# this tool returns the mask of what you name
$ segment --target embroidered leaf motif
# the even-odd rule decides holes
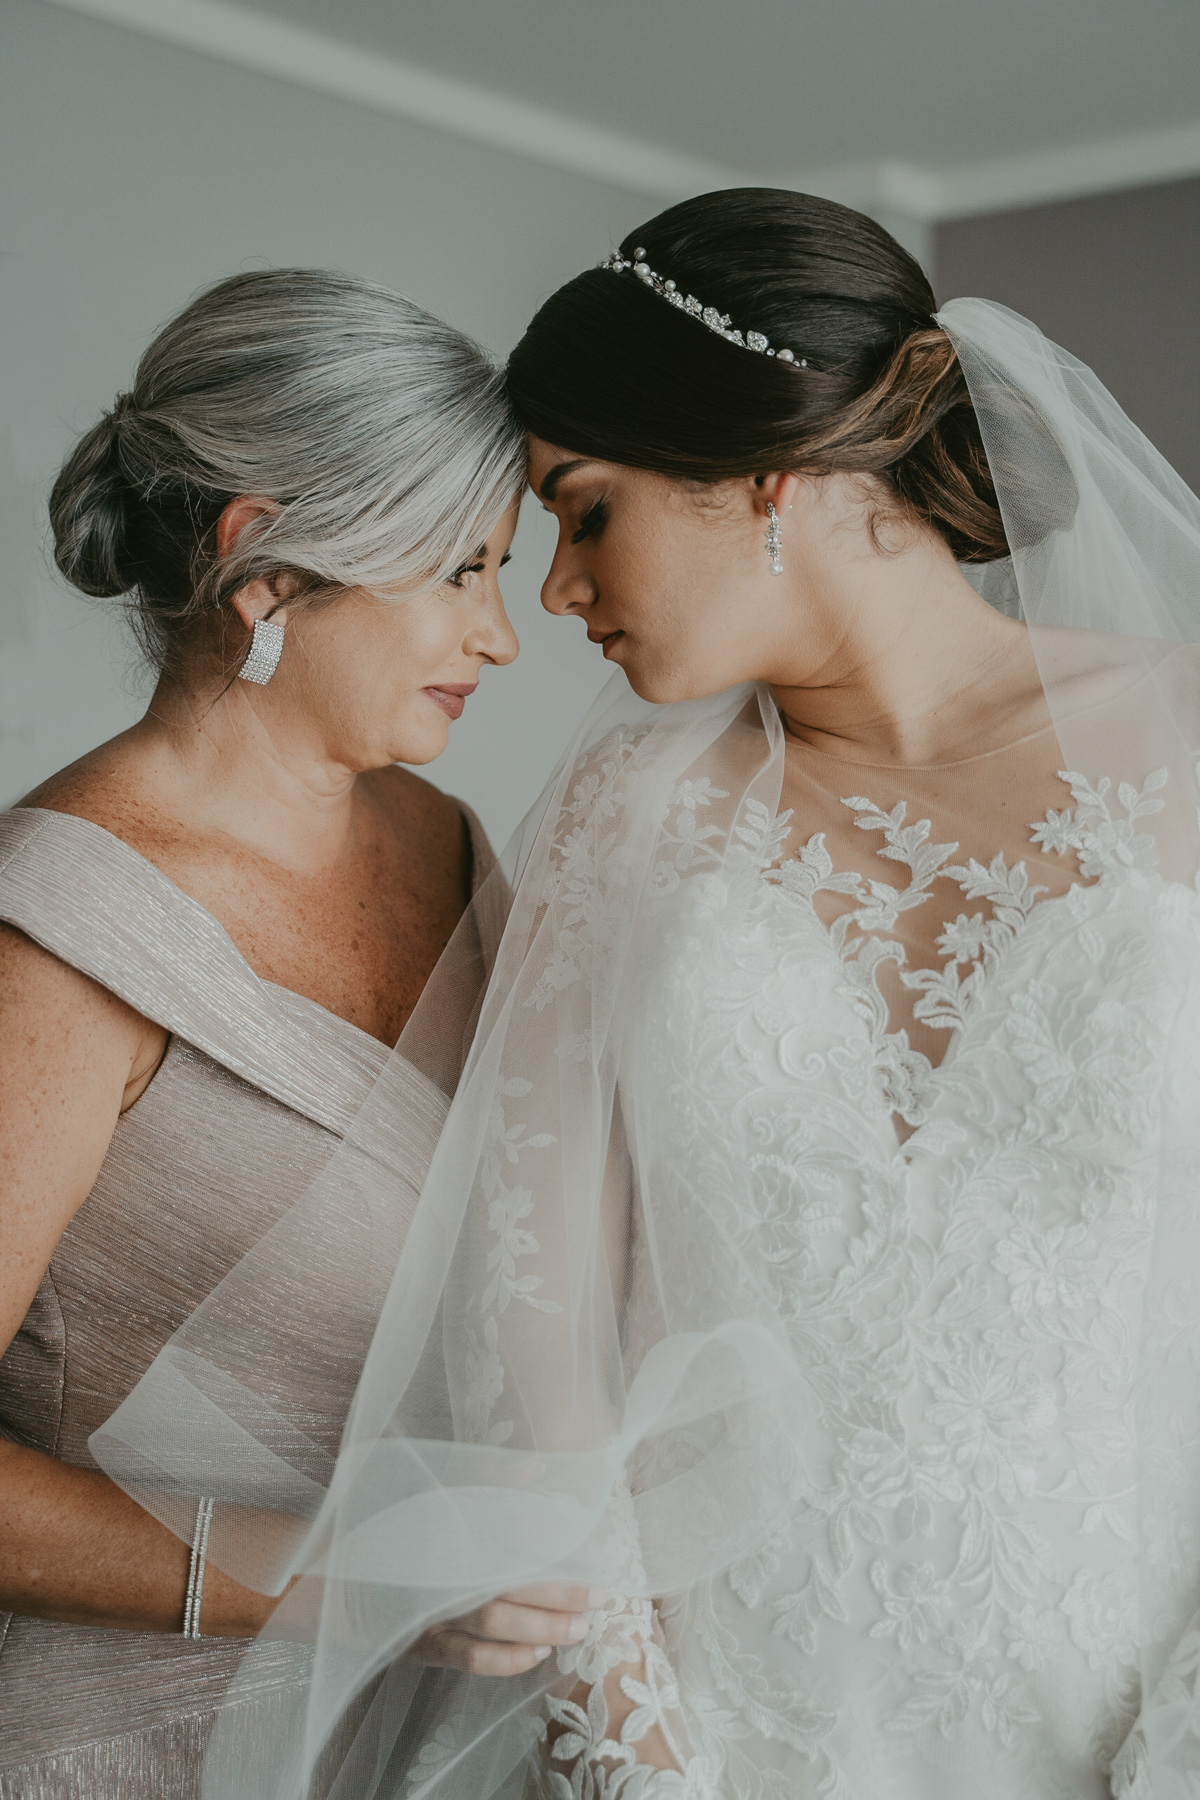
[[[1116,797],[1126,816],[1122,819],[1114,819],[1108,798],[1112,784],[1108,777],[1101,778],[1094,787],[1078,771],[1060,771],[1060,778],[1069,784],[1076,808],[1048,814],[1045,820],[1031,826],[1032,837],[1044,850],[1064,854],[1071,850],[1077,853],[1080,871],[1085,878],[1115,877],[1139,871],[1149,872],[1158,866],[1154,837],[1134,830],[1135,820],[1160,812],[1165,802],[1153,797],[1168,780],[1168,771],[1162,767],[1147,776],[1140,790],[1125,781],[1119,784]]]
[[[1121,913],[1119,888],[1153,867],[1143,822],[1161,806],[1161,771],[1138,785],[1071,778],[1072,805],[1031,829],[1039,854],[1074,854],[1098,892],[1078,884],[1028,930],[1044,895],[1035,858],[965,857],[924,822],[854,797],[857,828],[880,834],[894,883],[837,870],[821,832],[778,868],[769,859],[781,828],[757,802],[711,839],[669,819],[663,890],[681,926],[648,975],[639,1066],[662,1121],[656,1243],[634,1246],[628,1345],[631,1368],[663,1331],[662,1315],[637,1297],[669,1282],[675,1330],[744,1302],[747,1315],[772,1307],[806,1381],[812,1433],[745,1428],[736,1469],[748,1489],[789,1481],[795,1498],[771,1538],[663,1613],[667,1645],[683,1640],[678,1679],[642,1667],[641,1624],[655,1637],[647,1601],[564,1655],[588,1688],[570,1713],[570,1755],[551,1757],[560,1800],[633,1800],[645,1770],[627,1733],[653,1732],[654,1697],[678,1694],[692,1755],[672,1783],[715,1770],[708,1792],[788,1800],[798,1791],[861,1800],[853,1708],[829,1690],[828,1669],[853,1635],[870,1670],[871,1730],[893,1736],[899,1755],[932,1753],[953,1769],[1002,1770],[1016,1748],[1036,1759],[1055,1727],[1044,1696],[1060,1680],[1105,1696],[1095,1715],[1111,1738],[1133,1676],[1121,1663],[1138,1624],[1112,1571],[1126,1561],[1140,1521],[1131,1472],[1137,1287],[1152,1210],[1154,1173],[1136,1147],[1155,1141],[1155,1057],[1177,1000],[1141,900]],[[941,1078],[890,1023],[884,993],[911,987],[919,1019],[963,1035]],[[943,966],[908,970],[893,923],[930,898],[938,880],[953,897],[936,943]],[[692,1467],[711,1447],[700,1429],[638,1451],[648,1484]],[[826,934],[843,956],[837,971],[807,917],[822,892],[847,902]],[[1173,1677],[1200,1720],[1200,1637]],[[1194,1282],[1176,1301],[1189,1356],[1199,1340],[1200,1289]],[[918,1126],[900,1153],[881,1125],[890,1106]],[[725,878],[763,858],[752,908]],[[678,807],[704,831],[720,813],[699,794]],[[1166,1569],[1185,1568],[1176,1547],[1138,1543]],[[708,846],[721,850],[722,881],[708,881]],[[536,1230],[532,1217],[512,1217],[506,1230]],[[1095,1750],[1097,1791],[1108,1777]]]

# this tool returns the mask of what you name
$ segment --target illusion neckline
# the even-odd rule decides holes
[[[885,771],[893,774],[924,773],[936,774],[968,766],[1021,748],[1043,737],[1054,734],[1056,729],[1052,721],[1035,730],[1003,744],[965,757],[928,763],[914,763],[891,761],[864,761],[843,757],[814,745],[794,733],[781,710],[780,719],[788,745],[807,752],[841,768]]]
[[[1020,749],[1044,736],[1057,734],[1057,725],[1052,717],[1045,725],[998,746],[960,758],[924,763],[848,759],[809,743],[790,728],[786,715],[772,696],[771,702],[777,712],[787,745],[807,752],[841,768],[883,771],[898,774],[909,772],[935,774],[963,768]],[[1106,695],[1060,715],[1062,723],[1075,720],[1136,690],[1159,667],[1157,662],[1143,670],[1115,695]],[[1167,660],[1168,651],[1160,661]]]

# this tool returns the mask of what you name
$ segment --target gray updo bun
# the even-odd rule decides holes
[[[53,491],[51,510],[57,567],[74,586],[94,597],[114,597],[127,592],[136,579],[127,561],[127,536],[130,502],[134,497],[120,457],[119,421],[128,399],[121,395],[114,407],[81,439],[63,467]]]
[[[61,469],[49,502],[57,565],[69,582],[91,596],[129,596],[131,621],[151,662],[163,668],[231,594],[251,579],[287,570],[301,576],[300,595],[357,587],[392,590],[435,585],[465,561],[521,489],[526,445],[493,365],[477,344],[406,299],[355,277],[322,270],[280,269],[237,275],[204,292],[158,334],[138,364],[132,388],[79,442]],[[258,495],[276,503],[223,560],[216,555],[216,524],[225,506],[238,495]]]

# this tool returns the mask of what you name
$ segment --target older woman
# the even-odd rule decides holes
[[[0,1791],[9,1796],[191,1793],[213,1708],[242,1650],[275,1603],[202,1562],[94,1467],[86,1442],[189,1312],[320,1171],[376,1077],[491,856],[473,815],[398,764],[426,764],[440,753],[484,666],[510,663],[518,649],[496,582],[514,527],[525,452],[494,371],[475,345],[404,299],[348,277],[298,269],[244,274],[211,288],[162,331],[141,360],[133,387],[76,446],[50,504],[60,570],[88,595],[127,595],[133,623],[161,675],[146,717],[0,816],[0,1347]],[[524,1671],[570,1634],[572,1594],[540,1592],[437,1630],[418,1645],[417,1658],[499,1674]],[[418,1163],[440,1121],[414,1090],[410,1128]],[[296,1653],[282,1650],[255,1706],[295,1679]]]

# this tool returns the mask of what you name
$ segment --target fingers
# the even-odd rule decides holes
[[[490,1602],[475,1611],[448,1623],[472,1636],[489,1641],[521,1645],[554,1646],[580,1642],[587,1634],[591,1623],[589,1614],[558,1611],[513,1602],[505,1597]]]
[[[615,1596],[604,1590],[571,1583],[544,1583],[513,1590],[463,1616],[432,1627],[406,1652],[405,1660],[477,1674],[502,1677],[526,1672],[547,1659],[554,1647],[581,1642],[590,1629],[594,1612],[614,1606]]]
[[[575,1613],[595,1611],[611,1607],[616,1597],[605,1589],[577,1584],[551,1582],[531,1585],[510,1591],[499,1597],[504,1600],[560,1612]]]
[[[438,1626],[431,1629],[406,1652],[404,1660],[489,1677],[505,1677],[525,1673],[552,1655],[550,1646],[494,1642],[473,1636],[455,1626]]]

